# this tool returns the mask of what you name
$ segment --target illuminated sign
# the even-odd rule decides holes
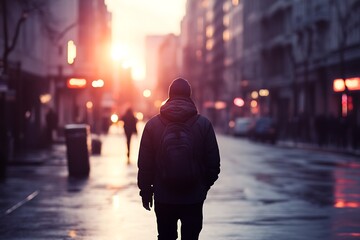
[[[82,78],[71,78],[69,79],[68,79],[67,83],[67,87],[70,88],[85,88],[87,83],[86,79]]]
[[[360,77],[355,77],[357,78],[349,78],[345,79],[345,83],[343,79],[335,79],[333,82],[333,88],[334,92],[341,92],[345,91],[345,85],[349,91],[351,91],[360,90]]]

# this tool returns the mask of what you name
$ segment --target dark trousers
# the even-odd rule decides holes
[[[181,223],[181,240],[198,240],[200,232],[202,228],[203,218],[203,203],[193,204],[164,204],[155,202],[155,210],[157,221],[158,236],[158,240],[174,240],[178,238],[177,229],[177,223],[179,219]]]
[[[130,155],[130,148],[132,133],[125,132],[127,133],[125,134],[126,136],[127,152],[127,156],[129,159]]]

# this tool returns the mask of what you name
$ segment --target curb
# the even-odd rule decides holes
[[[360,157],[360,150],[347,149],[343,149],[335,147],[320,147],[316,145],[312,144],[304,143],[300,143],[302,142],[297,143],[290,141],[281,141],[281,140],[277,142],[277,146],[287,148],[296,148],[309,150],[314,151],[325,152],[341,154],[345,155],[358,156]]]

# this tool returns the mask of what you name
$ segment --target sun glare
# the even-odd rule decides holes
[[[134,72],[132,73],[135,80],[143,80],[145,78],[145,74],[144,69],[139,66],[134,66],[132,70]]]
[[[128,55],[128,48],[126,46],[117,44],[118,45],[113,45],[111,49],[111,55],[113,60],[118,61],[124,60]]]

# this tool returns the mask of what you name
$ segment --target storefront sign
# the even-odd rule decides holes
[[[357,78],[349,78],[345,79],[345,83],[343,79],[335,79],[333,82],[333,88],[334,92],[341,92],[345,91],[345,85],[349,91],[353,91],[360,90],[360,77],[355,77]]]
[[[67,87],[70,88],[85,88],[87,83],[86,79],[80,78],[71,78],[67,80]]]

